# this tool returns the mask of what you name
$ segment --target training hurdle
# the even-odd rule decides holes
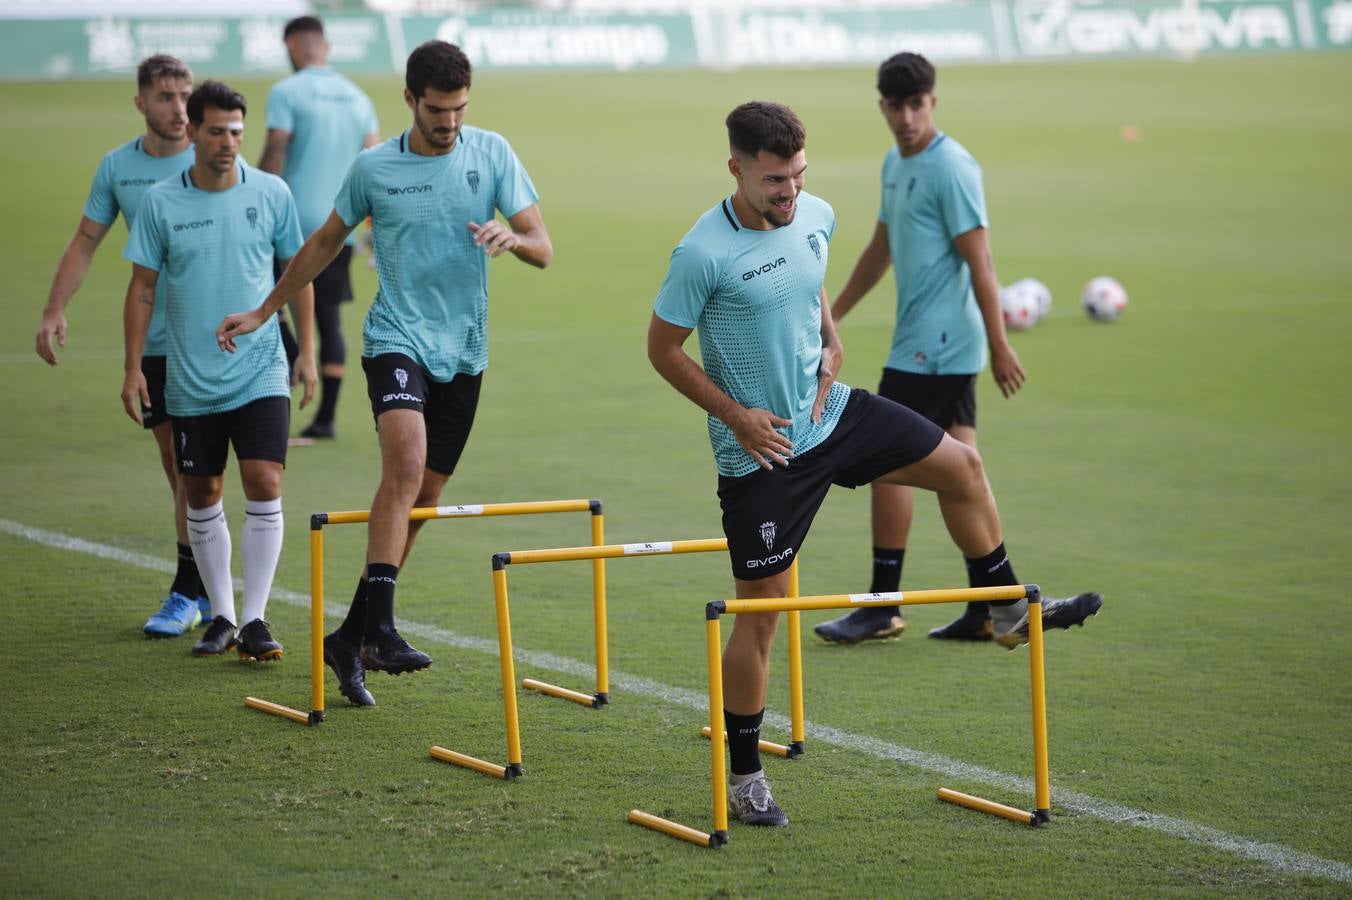
[[[255,697],[245,697],[247,707],[309,726],[317,725],[325,720],[323,641],[324,637],[324,553],[323,530],[326,525],[355,524],[369,522],[370,510],[316,513],[312,515],[310,529],[310,609],[311,707],[309,713]],[[604,519],[601,501],[596,499],[572,499],[413,508],[409,516],[409,522],[442,519],[531,515],[577,512],[590,512],[591,536],[594,545],[604,544]],[[593,562],[593,594],[599,632],[604,633],[605,570],[603,558]]]
[[[505,780],[512,780],[523,773],[508,590],[507,566],[585,560],[601,561],[605,559],[664,556],[708,552],[727,552],[726,538],[713,539],[654,542],[503,552],[494,555],[492,561],[507,746],[507,764],[503,766],[436,745],[430,748],[429,755],[435,759]],[[597,690],[591,695],[530,678],[522,679],[522,687],[596,709],[609,703],[604,581],[602,579],[596,605]],[[786,758],[794,758],[804,752],[800,615],[795,610],[789,612],[789,656],[792,721],[791,742],[788,746],[765,741],[759,742],[762,750]],[[796,559],[790,569],[790,596],[798,595],[798,570]],[[717,724],[722,735],[722,719]],[[709,728],[701,733],[710,736]]]
[[[1034,584],[996,587],[776,598],[713,601],[706,605],[706,645],[708,661],[709,707],[712,753],[712,802],[714,829],[709,833],[636,809],[629,810],[627,821],[714,850],[728,842],[728,810],[724,734],[721,727],[723,711],[721,617],[726,614],[801,611],[883,606],[1028,599],[1028,611],[1036,806],[1031,812],[941,787],[938,799],[968,808],[1035,826],[1051,821],[1045,705],[1044,655],[1040,588]]]

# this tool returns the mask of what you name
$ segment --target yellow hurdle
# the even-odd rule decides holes
[[[636,810],[629,812],[628,822],[712,848],[727,843],[728,814],[723,715],[721,617],[726,614],[781,612],[979,601],[1028,600],[1029,637],[1036,806],[1031,812],[945,788],[939,789],[939,799],[971,809],[1035,826],[1050,821],[1050,797],[1046,725],[1044,655],[1040,588],[1034,584],[994,587],[798,597],[717,600],[706,605],[706,645],[709,698],[709,725],[700,732],[710,738],[713,830],[707,833]]]
[[[505,768],[465,754],[456,754],[458,759],[444,758],[449,762],[479,771],[504,770],[518,775],[523,771],[511,628],[507,570],[508,565],[519,565],[591,560],[595,566],[608,559],[678,555],[694,553],[727,552],[726,538],[717,538],[525,550],[496,553],[492,559],[493,575],[508,756]],[[594,616],[596,631],[596,692],[589,694],[532,678],[521,679],[520,687],[593,708],[601,708],[609,703],[604,569],[594,569]],[[761,742],[767,751],[790,759],[803,753],[803,741],[800,632],[797,610],[789,613],[790,638],[789,647],[793,705],[793,742],[789,745]],[[796,596],[798,572],[796,560],[791,567],[791,591]],[[593,529],[594,540],[601,540],[601,531]]]
[[[247,707],[299,723],[313,726],[325,721],[323,641],[324,637],[324,551],[323,528],[327,525],[357,524],[369,522],[370,510],[316,513],[311,516],[310,547],[311,580],[310,599],[311,703],[308,713],[262,699],[249,697],[244,701]],[[591,514],[591,535],[594,542],[604,544],[604,527],[601,501],[594,499],[524,501],[492,504],[450,505],[416,508],[410,511],[409,521],[586,512]],[[594,596],[604,598],[604,562],[598,559],[593,569]]]

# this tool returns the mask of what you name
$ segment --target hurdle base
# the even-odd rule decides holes
[[[1027,811],[964,793],[941,787],[938,791],[938,799],[960,806],[1035,827],[1050,821],[1049,810]]]
[[[792,747],[760,739],[758,743],[759,750],[782,758],[791,759],[802,753],[801,747],[795,752]],[[708,740],[711,736],[711,730],[709,726],[703,726],[700,732],[700,736]]]
[[[295,709],[250,696],[244,699],[245,706],[268,714],[291,720],[299,724],[310,726],[323,721],[323,711],[313,711],[308,714]]]
[[[594,696],[594,702],[596,709],[610,704],[610,696],[608,692],[597,692]]]
[[[645,827],[708,849],[717,849],[727,842],[727,831],[716,831],[709,833],[660,817],[633,808],[628,814],[627,822]]]
[[[563,699],[592,708],[598,708],[606,702],[599,699],[601,695],[590,695],[534,679],[523,678],[521,682],[522,688]]]
[[[522,766],[518,763],[512,763],[505,767],[435,745],[429,749],[429,755],[436,760],[452,764],[463,768],[467,768],[503,780],[510,781],[514,780],[522,774]]]
[[[804,741],[792,741],[788,746],[788,750],[786,758],[795,759],[801,756],[805,753]]]

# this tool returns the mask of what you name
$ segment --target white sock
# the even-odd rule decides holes
[[[236,624],[231,568],[232,543],[223,510],[223,502],[218,502],[208,508],[199,509],[188,507],[186,513],[190,543],[201,578],[211,602],[213,616],[223,616],[232,623]]]
[[[749,781],[764,777],[764,771],[761,769],[755,772],[744,774],[730,773],[729,778],[731,787],[736,788]]]
[[[243,624],[264,618],[267,604],[283,542],[283,519],[281,498],[271,500],[246,502],[246,515],[241,538],[243,570],[242,619]]]

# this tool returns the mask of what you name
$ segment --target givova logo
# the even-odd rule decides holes
[[[433,191],[433,187],[430,183],[421,185],[398,187],[386,187],[387,194],[392,196],[406,194],[416,194]]]
[[[174,224],[173,231],[177,232],[197,230],[214,226],[214,219],[205,219],[196,221]]]
[[[1099,55],[1135,52],[1191,53],[1210,49],[1232,50],[1294,47],[1294,28],[1288,6],[1266,3],[1209,4],[1148,7],[1080,2],[1073,0],[1025,0],[1016,6],[1015,15],[1020,47],[1030,55],[1082,54]]]
[[[769,272],[782,265],[786,265],[787,261],[784,257],[780,258],[757,267],[752,270],[742,273],[742,278],[745,282],[751,280],[758,276]]]

